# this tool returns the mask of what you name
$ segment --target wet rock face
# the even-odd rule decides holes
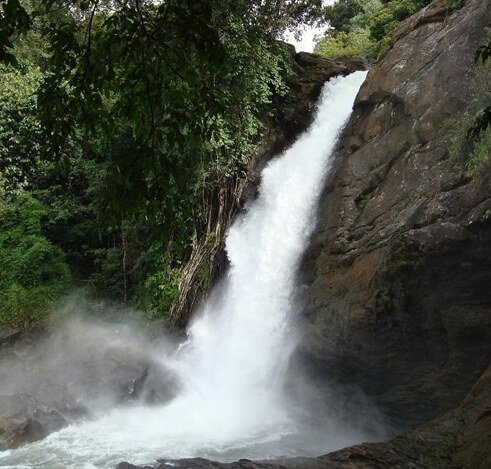
[[[489,176],[467,177],[449,163],[447,153],[447,120],[461,115],[474,97],[470,84],[475,68],[473,57],[491,19],[491,5],[485,0],[468,0],[455,12],[451,0],[437,0],[432,4],[402,24],[386,57],[370,71],[356,101],[354,114],[339,151],[343,160],[338,172],[322,199],[318,227],[307,253],[303,271],[306,285],[304,322],[305,336],[298,358],[309,367],[313,376],[356,384],[397,423],[404,426],[433,417],[457,404],[474,383],[491,358],[491,194]]]
[[[0,396],[0,449],[11,448],[15,448],[27,443],[37,441],[69,424],[72,420],[56,409],[50,409],[38,404],[30,398],[26,396]],[[15,398],[15,402],[11,401]]]

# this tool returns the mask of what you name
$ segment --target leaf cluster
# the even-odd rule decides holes
[[[0,62],[11,64],[15,64],[16,60],[15,56],[12,52],[14,37],[27,32],[31,26],[31,19],[22,5],[19,0],[0,0]]]

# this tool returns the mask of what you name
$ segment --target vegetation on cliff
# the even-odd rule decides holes
[[[453,162],[464,169],[468,175],[489,171],[491,164],[491,106],[487,105],[491,100],[491,61],[487,61],[491,55],[491,34],[477,50],[475,58],[476,66],[471,82],[472,99],[468,104],[467,112],[458,119],[450,119],[449,128],[449,152]]]
[[[386,52],[391,43],[393,32],[402,21],[429,4],[432,0],[370,0],[366,1],[356,0],[341,0],[325,8],[323,13],[330,27],[316,45],[316,52],[325,56],[358,55],[370,61],[376,61]],[[491,145],[491,110],[489,106],[483,108],[490,100],[489,65],[485,65],[491,54],[491,35],[476,51],[476,69],[472,82],[474,97],[465,116],[456,120],[450,119],[449,132],[449,152],[453,161],[460,163],[468,174],[473,174],[484,169],[488,169],[491,161],[490,151]],[[445,16],[463,7],[464,2],[460,0],[448,0],[445,4]]]

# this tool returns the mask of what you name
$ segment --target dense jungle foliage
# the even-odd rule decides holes
[[[288,93],[288,76],[293,73],[291,51],[277,38],[300,25],[325,21],[331,26],[316,48],[324,55],[358,54],[374,61],[385,49],[398,22],[427,4],[429,0],[343,0],[324,8],[320,0],[236,0],[161,0],[0,0],[0,327],[27,327],[41,323],[70,286],[83,286],[102,296],[125,302],[145,311],[149,317],[165,317],[176,298],[183,266],[190,256],[194,240],[204,233],[210,204],[225,183],[238,174],[260,141],[262,129],[259,116],[272,111],[272,99]],[[199,273],[206,278],[206,268]]]
[[[213,198],[218,187],[240,170],[261,136],[260,113],[268,112],[272,96],[285,94],[292,53],[276,39],[288,28],[318,19],[322,1],[192,0],[141,1],[79,0],[5,0],[0,2],[0,172],[1,176],[0,247],[2,273],[0,291],[0,326],[22,327],[41,322],[49,306],[37,300],[43,288],[49,301],[53,302],[70,284],[91,287],[106,296],[136,305],[152,316],[165,316],[176,295],[180,269],[190,253],[193,239],[202,232],[209,200]]]

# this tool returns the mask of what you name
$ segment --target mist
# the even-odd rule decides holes
[[[82,291],[77,291],[65,299],[61,308],[53,314],[51,332],[34,330],[25,335],[12,347],[5,347],[0,350],[0,410],[3,417],[8,418],[17,433],[27,432],[26,439],[40,438],[81,418],[93,418],[116,406],[142,402],[150,403],[164,402],[172,397],[178,388],[178,383],[164,364],[166,357],[176,349],[177,339],[164,334],[164,330],[145,330],[144,323],[140,318],[141,314],[120,305],[112,305],[92,299]]]

